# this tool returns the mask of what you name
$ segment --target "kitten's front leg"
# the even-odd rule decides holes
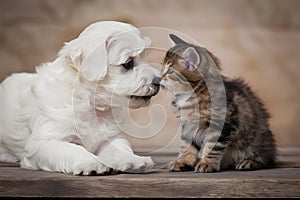
[[[200,160],[195,167],[195,172],[199,172],[206,173],[220,171],[221,169],[220,170],[221,163],[226,146],[226,144],[220,142],[216,142],[216,140],[218,140],[220,134],[217,131],[206,138],[203,147],[200,152]]]
[[[173,162],[170,163],[169,167],[169,171],[176,172],[180,171],[184,171],[193,170],[194,167],[197,160],[198,151],[196,147],[190,144],[185,143],[181,148],[181,151],[178,158]]]

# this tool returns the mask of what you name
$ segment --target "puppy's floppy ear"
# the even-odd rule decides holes
[[[108,55],[106,46],[106,42],[103,42],[103,43],[97,46],[91,51],[89,53],[84,59],[81,66],[80,71],[85,78],[90,81],[96,81],[104,79],[105,76],[107,72],[108,64]]]
[[[102,80],[105,76],[107,72],[108,63],[107,62],[108,59],[107,56],[106,40],[102,41],[99,45],[94,47],[93,49],[84,51],[84,47],[83,47],[79,45],[75,50],[71,50],[71,52],[68,52],[65,57],[71,61],[73,66],[74,66],[83,77],[89,81],[93,81]]]

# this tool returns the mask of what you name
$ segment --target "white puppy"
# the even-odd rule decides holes
[[[121,131],[118,120],[122,118],[122,108],[126,106],[137,108],[148,105],[151,97],[157,94],[159,89],[157,77],[160,73],[148,65],[143,57],[143,52],[149,44],[149,39],[141,36],[140,31],[131,25],[118,22],[106,21],[92,24],[83,31],[79,37],[67,43],[59,53],[57,59],[53,62],[44,64],[36,69],[36,73],[31,74],[27,73],[14,74],[3,81],[0,86],[0,161],[9,162],[20,162],[22,168],[88,175],[93,174],[105,174],[113,169],[123,171],[141,170],[152,167],[154,163],[150,157],[142,157],[134,154],[128,141],[120,135]]]

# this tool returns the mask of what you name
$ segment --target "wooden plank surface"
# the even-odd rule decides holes
[[[2,167],[0,179],[0,196],[19,197],[17,196],[30,197],[300,197],[300,168],[282,168],[244,172],[229,171],[216,173],[204,174],[190,172],[170,173],[165,170],[161,170],[145,174],[122,174],[106,176],[90,176],[86,177],[80,176],[74,176],[65,174],[36,171],[23,170],[18,168],[8,167]]]
[[[158,167],[156,170],[143,174],[117,174],[105,176],[75,176],[67,174],[41,171],[35,171],[20,169],[18,165],[14,164],[0,164],[0,197],[300,197],[300,160],[299,154],[286,154],[282,156],[285,157],[276,168],[253,171],[246,171],[242,172],[234,171],[224,171],[216,173],[173,172],[168,172],[167,169]],[[163,156],[154,158],[158,160],[163,160]]]
[[[31,197],[300,197],[300,168],[278,168],[274,169],[243,172],[229,171],[206,174],[189,172],[173,173],[162,170],[145,174],[122,174],[106,176],[87,176],[89,177],[67,175],[66,174],[24,170],[14,167],[2,167],[0,178],[0,196],[3,197],[7,196],[12,197],[16,196]]]

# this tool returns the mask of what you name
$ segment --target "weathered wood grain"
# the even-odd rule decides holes
[[[147,174],[120,174],[108,176],[87,176],[89,177],[67,175],[66,174],[24,170],[14,167],[1,167],[0,178],[0,196],[3,197],[68,197],[300,197],[300,168],[281,168],[244,172],[228,171],[216,173],[204,174],[190,172],[172,173],[162,170],[155,171]]]
[[[0,197],[300,197],[300,155],[298,151],[291,154],[284,150],[284,153],[280,153],[280,158],[276,168],[253,171],[246,171],[242,172],[234,171],[224,171],[216,173],[173,172],[168,172],[167,169],[162,168],[164,160],[168,160],[172,157],[176,158],[176,154],[152,155],[155,161],[160,161],[156,170],[143,174],[117,174],[106,176],[76,176],[60,173],[40,171],[35,171],[20,169],[18,164],[10,163],[0,163]]]

